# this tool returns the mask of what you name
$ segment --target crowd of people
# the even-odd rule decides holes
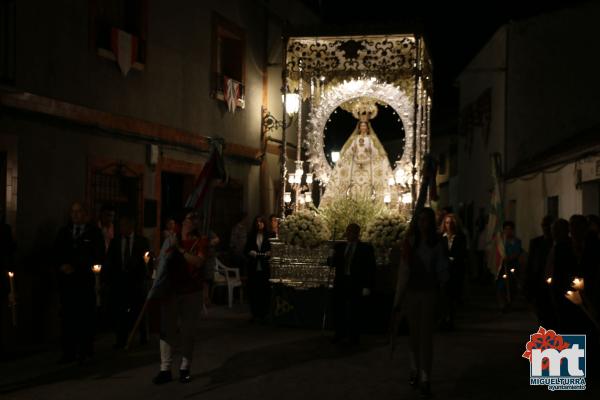
[[[59,230],[54,247],[60,301],[62,362],[84,361],[94,354],[94,334],[98,331],[99,309],[103,310],[115,337],[114,349],[123,349],[131,342],[136,326],[139,343],[148,343],[149,327],[143,312],[149,300],[158,300],[160,369],[153,381],[156,385],[172,381],[173,350],[176,337],[180,337],[179,381],[185,383],[190,382],[195,330],[203,310],[210,302],[211,285],[217,271],[216,262],[222,240],[213,232],[201,233],[199,216],[194,210],[184,210],[180,217],[166,219],[161,237],[161,251],[153,258],[149,240],[138,233],[134,215],[116,215],[115,208],[103,207],[97,222],[92,222],[84,206],[77,201],[71,205],[69,223]],[[545,217],[541,224],[541,235],[531,240],[528,254],[523,248],[512,221],[504,222],[502,233],[502,256],[493,276],[500,310],[508,313],[521,294],[529,302],[541,326],[560,332],[588,334],[588,351],[598,351],[598,332],[600,245],[600,217],[575,215],[568,220]],[[456,310],[463,302],[467,277],[480,279],[492,259],[481,254],[480,238],[483,228],[476,222],[474,235],[469,235],[457,215],[448,210],[438,215],[429,207],[419,211],[402,240],[394,303],[394,316],[405,316],[409,330],[409,384],[419,388],[424,397],[430,396],[434,333],[437,329],[454,330]],[[360,240],[361,226],[350,224],[346,230],[345,241],[335,243],[328,263],[335,271],[332,301],[334,330],[333,343],[359,344],[363,303],[375,288],[376,259],[373,246]],[[278,237],[279,219],[274,214],[267,218],[257,216],[248,224],[248,216],[243,214],[232,228],[226,253],[228,265],[240,269],[245,280],[252,323],[266,323],[270,310],[270,275],[271,239]],[[15,251],[9,228],[1,230],[4,257],[0,261],[4,269],[13,262],[8,257]],[[158,285],[160,271],[168,271],[168,279],[164,285]],[[93,265],[101,265],[101,272],[92,270]]]
[[[120,350],[129,345],[134,337],[129,335],[135,330],[140,344],[148,343],[149,326],[145,304],[156,305],[159,324],[160,370],[153,383],[162,384],[172,380],[171,369],[175,339],[180,336],[181,362],[179,366],[179,380],[184,383],[189,382],[196,324],[202,313],[210,303],[211,286],[217,272],[217,258],[220,239],[214,232],[203,233],[199,231],[200,217],[194,210],[183,210],[180,217],[166,218],[162,233],[160,252],[154,256],[148,239],[139,234],[134,216],[129,214],[117,215],[115,208],[106,206],[101,209],[97,222],[93,221],[82,203],[76,202],[71,205],[68,223],[59,230],[54,246],[54,262],[56,266],[60,306],[62,363],[83,362],[94,355],[94,336],[103,323],[115,333],[114,350]],[[278,235],[278,218],[273,215],[267,219],[257,216],[249,226],[245,214],[232,229],[226,256],[229,265],[241,270],[245,278],[253,322],[265,322],[270,307],[269,278],[270,239]],[[162,268],[169,276],[159,288],[154,282],[162,281],[157,275]],[[101,266],[95,272],[93,266]]]

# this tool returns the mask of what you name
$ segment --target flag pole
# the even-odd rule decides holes
[[[423,158],[423,167],[421,180],[421,184],[416,202],[413,201],[415,205],[409,227],[407,231],[412,232],[416,227],[416,217],[420,211],[424,208],[429,187],[435,179],[436,167],[434,158],[429,154],[425,154]],[[392,359],[394,354],[397,331],[400,321],[400,307],[399,307],[403,297],[396,293],[393,301],[390,322],[390,359]],[[399,282],[401,275],[399,270],[396,285],[396,291],[403,289],[399,287]]]
[[[135,334],[139,328],[147,309],[149,301],[148,297],[145,301],[136,321],[129,335],[125,348],[125,350],[129,350],[133,341]]]

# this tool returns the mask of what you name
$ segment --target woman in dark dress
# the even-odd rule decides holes
[[[409,329],[409,354],[410,370],[409,381],[412,386],[420,386],[421,398],[427,398],[431,396],[430,383],[433,359],[433,336],[435,329],[436,304],[439,290],[448,282],[448,258],[445,244],[437,230],[435,214],[431,208],[422,208],[415,217],[417,222],[410,227],[404,239],[402,257],[399,268],[395,304],[397,313],[403,298]]]
[[[248,289],[249,301],[253,320],[257,320],[262,321],[268,314],[270,302],[270,288],[269,284],[270,272],[269,261],[271,246],[269,239],[266,222],[263,217],[259,216],[254,219],[246,243],[244,253],[248,260],[247,266],[248,270]]]
[[[454,328],[454,319],[456,307],[462,300],[467,258],[467,241],[465,236],[460,229],[459,221],[455,215],[451,213],[445,216],[443,221],[442,230],[445,245],[448,251],[449,280],[446,289],[447,300],[446,305],[446,312],[442,323],[444,328],[451,330]]]

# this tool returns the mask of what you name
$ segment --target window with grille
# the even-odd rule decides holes
[[[91,172],[90,193],[91,210],[95,216],[99,216],[101,208],[105,205],[109,205],[114,207],[118,216],[126,215],[134,217],[138,228],[143,226],[143,208],[142,175],[135,172],[122,164],[116,163],[100,168],[93,168]]]

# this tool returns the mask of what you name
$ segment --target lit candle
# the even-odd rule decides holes
[[[515,269],[513,268],[511,269],[510,270],[511,273],[515,273]]]
[[[507,279],[508,275],[507,277],[507,274],[503,274],[502,278],[505,279]]]
[[[404,193],[402,196],[402,203],[404,204],[408,204],[412,202],[412,197],[411,193]]]
[[[548,277],[546,281],[549,286],[552,282],[552,277]]]
[[[573,279],[572,284],[572,288],[579,291],[580,290],[584,290],[584,282],[583,278],[579,278],[577,277]]]
[[[313,174],[311,173],[307,173],[306,176],[306,183],[309,185],[313,183]]]
[[[146,252],[144,255],[144,261],[146,265],[146,267],[149,263],[151,259],[151,255],[150,252]]]
[[[11,308],[12,319],[12,323],[13,327],[17,327],[16,305],[16,294],[14,280],[14,272],[10,271],[8,273],[10,286],[9,299],[9,305]]]
[[[14,272],[10,271],[8,273],[10,285],[10,291],[9,295],[11,298],[11,300],[14,296],[15,291],[14,282]]]
[[[582,305],[582,299],[580,294],[578,291],[574,291],[568,290],[565,295],[566,298],[573,303],[577,305]]]
[[[98,264],[97,264],[92,267],[92,270],[95,276],[95,282],[96,298],[96,302],[97,306],[100,306],[101,302],[100,293],[100,274],[102,266]]]

